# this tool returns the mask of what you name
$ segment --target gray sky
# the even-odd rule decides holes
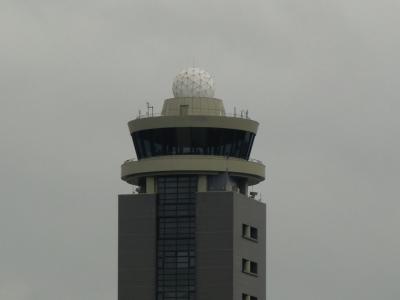
[[[116,299],[117,251],[117,194],[130,192],[130,187],[119,179],[120,163],[135,155],[126,124],[149,99],[160,111],[163,99],[170,97],[173,77],[182,69],[195,63],[214,75],[217,86],[216,96],[223,99],[228,113],[235,107],[250,110],[250,116],[261,122],[252,157],[265,161],[269,179],[258,187],[269,206],[269,300],[400,299],[399,272],[400,268],[399,135],[400,3],[396,0],[342,0],[196,1],[68,0],[1,0],[0,8],[0,300],[103,300]]]

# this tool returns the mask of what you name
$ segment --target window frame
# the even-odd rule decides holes
[[[259,239],[258,238],[258,228],[254,226],[244,223],[242,223],[242,238],[243,238],[250,241],[258,243]],[[255,230],[256,234],[256,237],[252,237],[252,230]]]
[[[242,300],[258,300],[258,298],[254,296],[252,296],[246,293],[242,293]]]
[[[257,277],[258,277],[258,263],[245,258],[242,258],[242,271],[243,273]],[[252,271],[253,268],[253,271],[255,267],[255,272]]]

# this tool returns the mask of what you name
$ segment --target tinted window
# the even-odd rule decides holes
[[[196,275],[195,236],[196,227],[195,216],[195,194],[197,191],[197,176],[183,176],[165,176],[157,178],[157,187],[158,191],[157,208],[157,300],[189,300],[194,299],[196,285],[195,282]]]
[[[196,155],[213,155],[228,156],[248,159],[250,154],[255,134],[239,130],[216,128],[160,128],[140,131],[132,134],[133,139],[136,152],[139,159],[148,157],[166,155],[183,155],[187,154]]]

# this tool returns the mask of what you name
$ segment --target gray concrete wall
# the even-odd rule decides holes
[[[233,216],[232,193],[228,192],[206,192],[204,193],[197,193],[197,207],[196,224],[197,262],[196,260],[197,273],[196,280],[197,300],[208,300],[212,299],[225,300],[232,300],[233,294]]]
[[[260,300],[266,300],[266,208],[265,204],[233,192],[208,192],[197,194],[197,229],[196,233],[197,251],[197,300],[207,300],[211,299],[226,300],[242,300],[243,293],[255,296]],[[252,241],[242,237],[242,224],[247,224],[258,228],[258,242]],[[248,259],[258,263],[258,275],[254,276],[242,272],[242,258]]]
[[[242,300],[242,292],[257,297],[258,300],[266,300],[266,205],[263,203],[240,194],[234,193],[233,209],[234,213],[233,221],[234,227],[233,237],[234,249],[233,259],[234,259],[234,292],[233,300]],[[242,257],[258,263],[258,276],[253,276],[242,272]],[[242,224],[248,224],[258,229],[258,241],[256,242],[246,239],[242,237]]]
[[[197,193],[196,218],[196,265],[197,271],[196,282],[197,300],[207,300],[211,299],[226,300],[242,300],[242,292],[256,297],[260,300],[266,300],[266,208],[265,204],[248,198],[243,195],[232,192],[203,192]],[[155,300],[156,280],[156,194],[142,194],[140,195],[119,195],[119,204],[118,293],[118,300],[138,299],[143,300]],[[258,242],[250,241],[242,237],[242,223],[245,223],[258,228]],[[242,273],[242,258],[249,259],[258,263],[258,277]]]
[[[132,195],[119,195],[118,208],[118,293],[118,300],[132,300],[136,299],[145,300],[155,300],[156,258],[156,235],[157,231],[156,224],[156,194],[146,194]]]

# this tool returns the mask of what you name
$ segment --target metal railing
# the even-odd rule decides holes
[[[143,114],[139,111],[138,115],[137,115],[136,119],[140,119],[156,117],[167,116],[207,116],[207,114],[200,114],[195,110],[189,110],[187,114],[183,115],[178,114],[174,115],[167,115],[160,113],[146,112],[148,113]],[[241,114],[235,113],[229,113],[221,112],[218,110],[207,110],[212,113],[218,112],[215,114],[210,114],[210,116],[232,117],[243,119],[247,119],[251,120],[251,119],[248,115],[248,111],[239,113]]]
[[[141,119],[148,118],[157,117],[164,116],[160,113],[151,113],[141,114],[140,111],[136,118],[137,119]]]
[[[241,159],[245,160],[246,159],[230,156],[229,156],[211,155],[210,156],[222,158],[229,159],[233,158],[236,159]],[[247,161],[260,164],[262,164],[264,163],[260,160],[255,159],[253,158],[249,158]],[[124,164],[128,163],[133,162],[140,160],[136,158],[132,158],[123,162],[123,164]],[[169,154],[171,155],[153,156],[148,158],[155,158],[165,156],[178,156],[175,154]],[[189,155],[196,156],[195,154],[187,154]],[[186,156],[185,154],[183,155],[178,155],[181,156]],[[206,155],[201,155],[204,156],[208,156]],[[206,158],[208,157],[203,157]]]
[[[264,163],[260,160],[255,159],[253,158],[249,158],[248,161],[257,163],[262,164]]]

